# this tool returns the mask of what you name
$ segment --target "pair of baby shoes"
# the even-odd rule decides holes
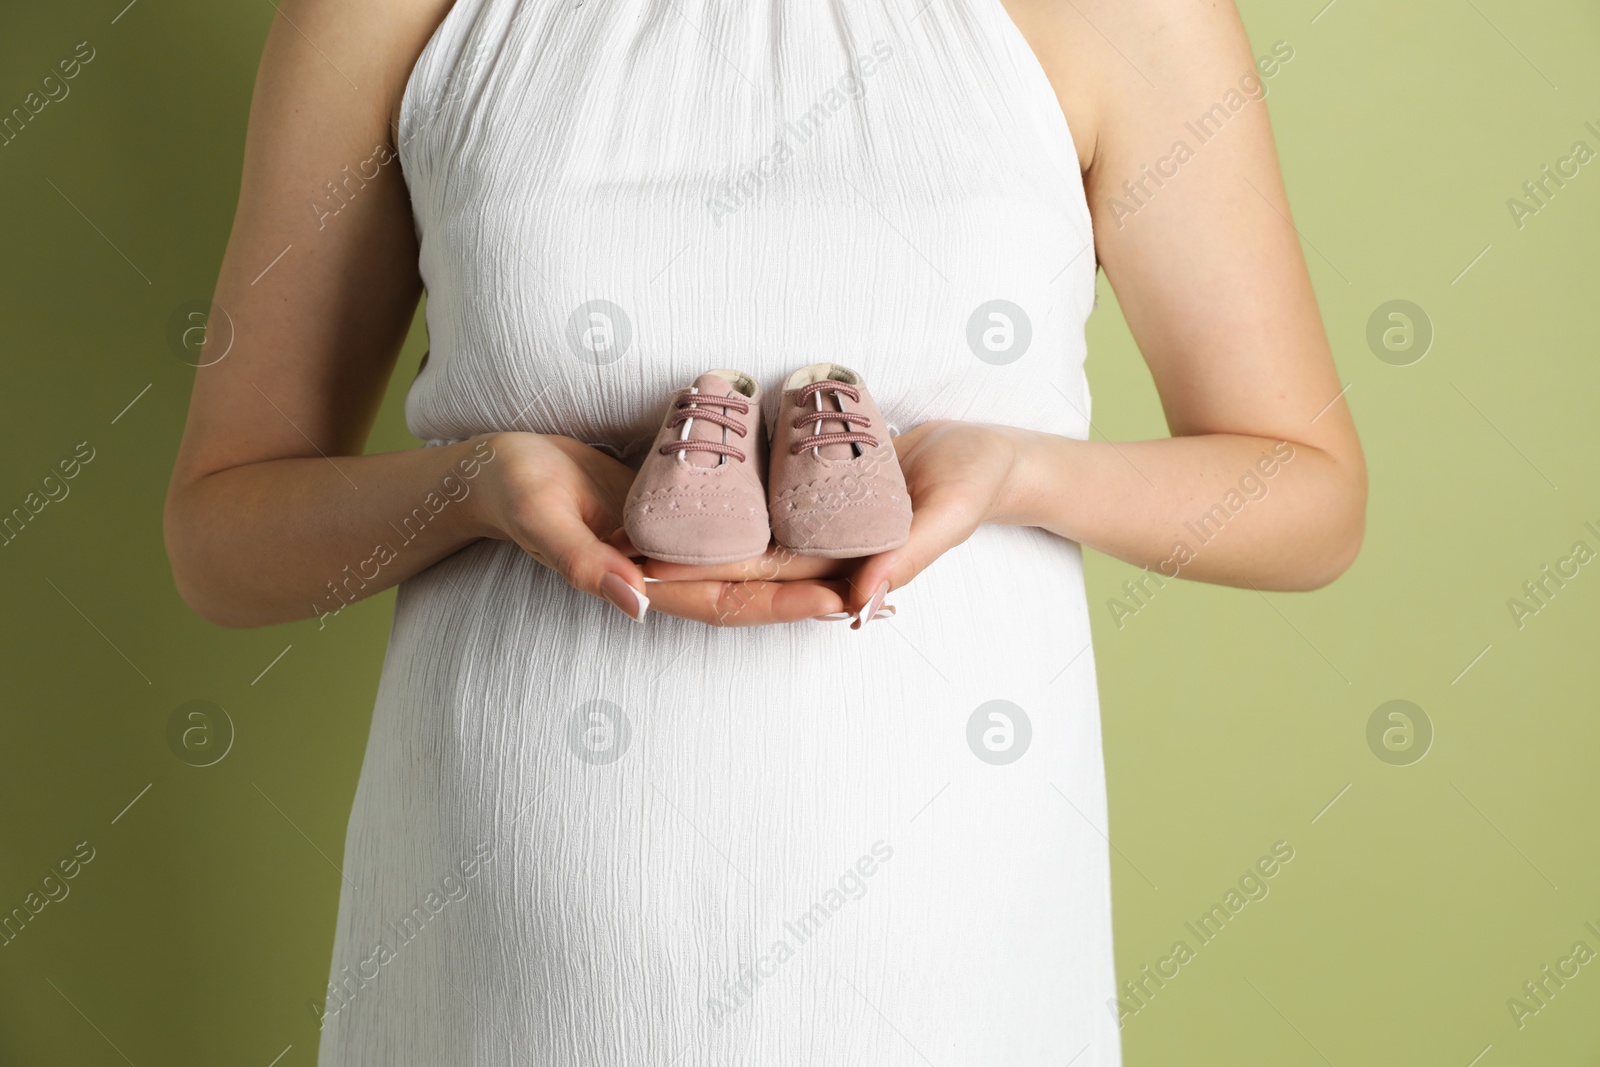
[[[904,478],[880,412],[859,373],[834,363],[818,363],[795,370],[786,381],[772,431],[763,428],[761,384],[738,370],[712,369],[672,394],[666,416],[625,501],[624,525],[632,545],[651,559],[691,564],[719,564],[762,556],[772,541],[799,555],[839,558],[866,556],[902,546],[908,540],[912,513]]]

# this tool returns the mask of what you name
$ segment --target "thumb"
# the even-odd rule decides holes
[[[529,550],[540,562],[555,569],[574,588],[606,600],[635,621],[643,621],[650,602],[645,590],[643,570],[614,545],[600,540],[575,512],[561,511],[547,516],[539,531],[538,543]]]
[[[844,609],[856,615],[851,629],[859,629],[872,619],[890,591],[906,585],[948,550],[965,541],[975,528],[968,520],[964,510],[954,501],[930,500],[914,511],[909,536],[906,545],[865,558],[856,574]]]

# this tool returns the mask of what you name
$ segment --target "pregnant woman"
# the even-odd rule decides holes
[[[322,1067],[1119,1065],[1106,786],[1080,544],[1173,576],[1276,591],[1317,588],[1349,566],[1362,538],[1366,474],[1290,217],[1262,97],[1293,48],[1252,49],[1231,5],[1183,0],[284,0],[271,27],[252,104],[239,205],[167,508],[167,537],[178,588],[198,613],[225,626],[308,619],[397,584],[396,612],[348,831],[329,985],[318,999]],[[625,498],[673,395],[714,367],[742,374],[770,431],[791,373],[830,362],[856,371],[883,417],[862,431],[894,446],[914,513],[908,542],[870,556],[834,560],[770,549],[756,560],[705,565],[645,559],[624,531]],[[1084,330],[1102,268],[1150,368],[1173,436],[1149,442],[1091,441]],[[408,389],[406,423],[428,447],[364,456],[365,439],[423,291],[430,352]]]

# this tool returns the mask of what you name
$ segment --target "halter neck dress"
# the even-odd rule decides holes
[[[890,598],[898,614],[855,631],[839,621],[726,629],[652,613],[642,625],[566,583],[510,542],[480,540],[402,583],[348,831],[329,988],[315,999],[322,1067],[909,1067],[1118,1065],[1106,800],[1095,670],[1079,545],[1036,528],[984,526]],[[1090,426],[1083,326],[1095,299],[1091,226],[1072,136],[1043,69],[998,0],[457,0],[423,50],[404,90],[397,146],[419,237],[430,353],[406,397],[408,428],[430,446],[510,429],[571,436],[628,460],[660,425],[668,394],[710,367],[737,367],[761,380],[769,406],[795,367],[832,360],[859,371],[898,433],[934,418],[1001,423],[1084,439]]]

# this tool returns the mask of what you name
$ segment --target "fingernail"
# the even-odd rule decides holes
[[[856,621],[852,624],[852,629],[860,629],[866,621],[870,621],[877,616],[879,609],[889,590],[889,583],[887,579],[880,583],[876,591],[863,607],[856,617]]]
[[[841,611],[841,612],[832,613],[813,617],[813,619],[821,621],[841,621],[853,618],[854,616],[848,612]]]
[[[650,602],[648,597],[636,590],[616,573],[607,573],[601,579],[599,589],[603,597],[636,622],[642,622]]]

